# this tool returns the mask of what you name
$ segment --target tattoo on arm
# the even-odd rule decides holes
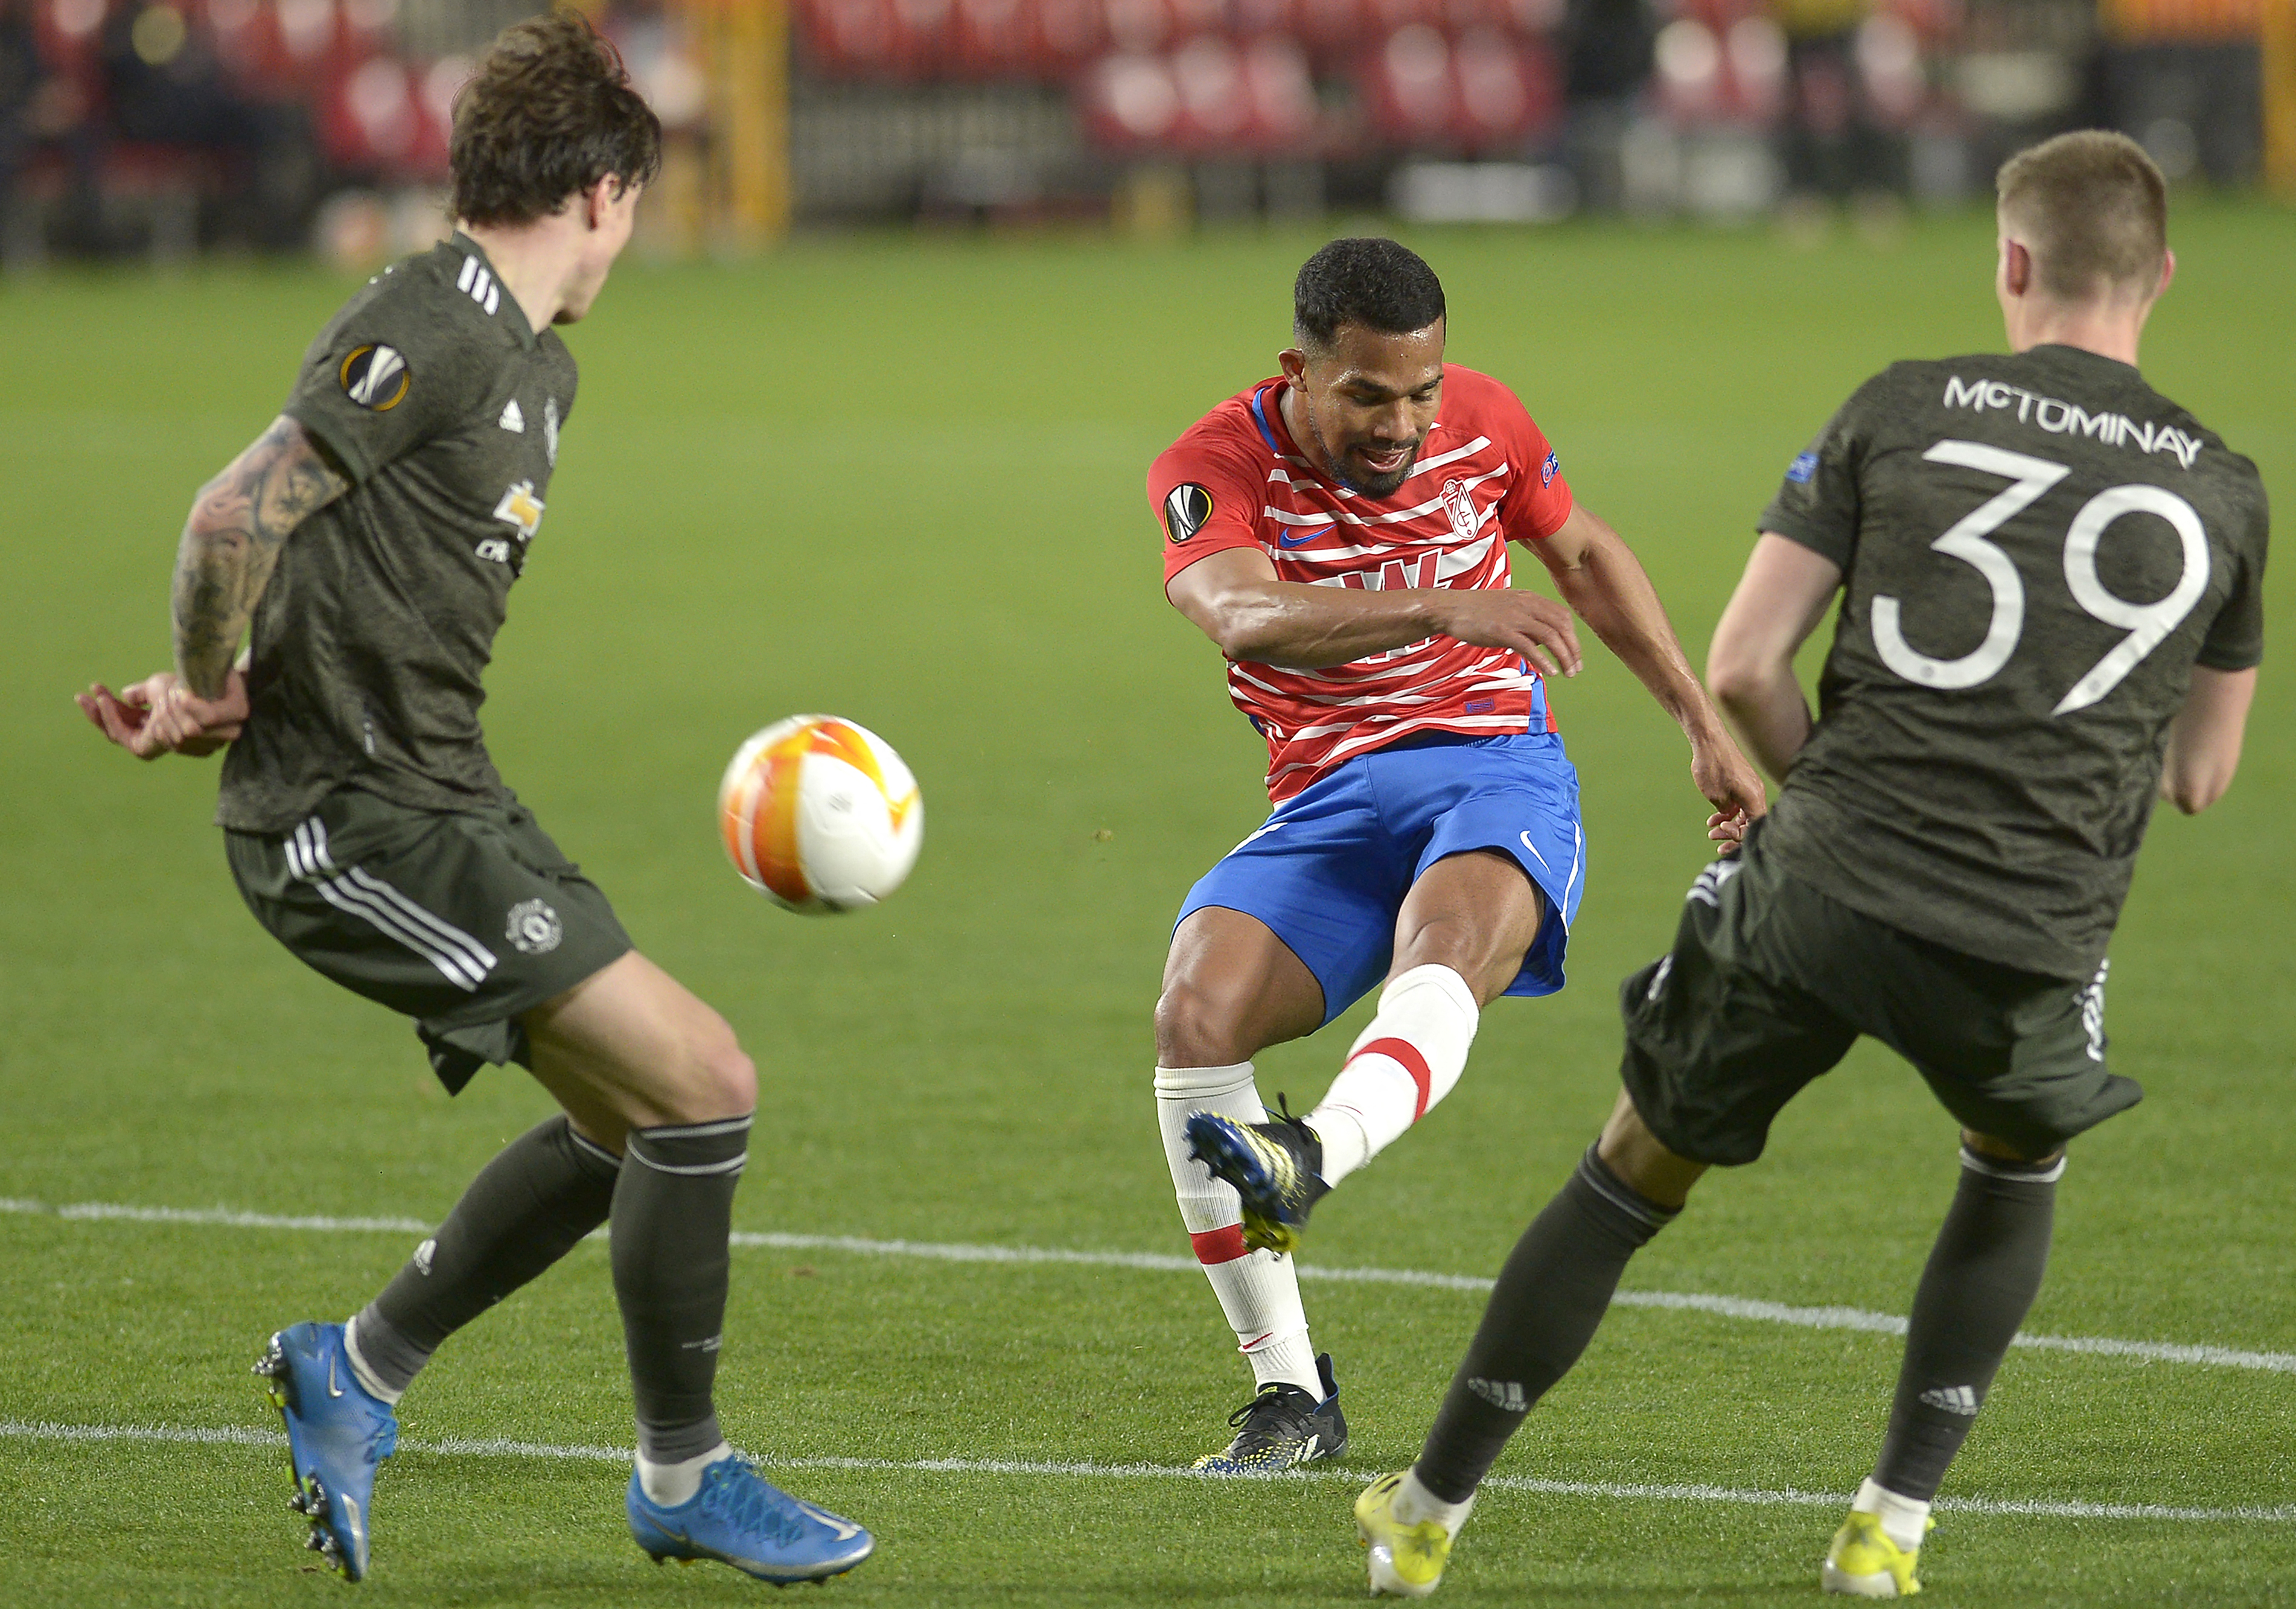
[[[181,539],[171,595],[177,675],[196,696],[217,698],[284,541],[301,521],[348,489],[349,482],[324,456],[299,423],[283,415],[217,477],[200,490]]]

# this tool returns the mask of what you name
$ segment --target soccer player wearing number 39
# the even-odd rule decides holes
[[[1622,539],[1574,501],[1557,459],[1520,400],[1494,379],[1443,363],[1447,311],[1439,282],[1423,261],[1391,240],[1344,239],[1314,254],[1295,284],[1295,348],[1281,354],[1283,374],[1216,407],[1155,462],[1147,489],[1165,524],[1168,597],[1228,654],[1230,694],[1268,743],[1273,815],[1194,886],[1179,914],[1157,1011],[1156,1107],[1184,1223],[1258,1384],[1227,1448],[1197,1466],[1224,1473],[1265,1472],[1342,1452],[1347,1436],[1330,1362],[1314,1352],[1289,1252],[1324,1190],[1369,1161],[1445,1096],[1460,1075],[1483,1007],[1499,995],[1543,996],[1561,988],[1567,930],[1587,881],[1575,774],[1562,750],[1539,670],[1578,669],[1570,608],[1509,584],[1508,546],[1520,542],[1685,732],[1711,835],[1730,841],[1763,807],[1762,785],[1692,674],[1645,575]],[[1250,1061],[1262,1047],[1313,1032],[1384,979],[1379,1008],[1320,1104],[1302,1119],[1267,1120]]]
[[[1784,1104],[1868,1032],[1905,1055],[1962,1127],[1959,1187],[1915,1296],[1901,1371],[1881,1453],[1820,1569],[1827,1590],[1879,1597],[1910,1593],[1931,1505],[2041,1283],[2066,1141],[2137,1101],[2138,1087],[2107,1071],[2103,1020],[2107,947],[2156,794],[2197,813],[2232,780],[2260,653],[2267,505],[2254,466],[2143,382],[2135,365],[2142,326],[2170,275],[2162,178],[2138,146],[2120,135],[2081,132],[2033,147],[2000,170],[1997,290],[2013,354],[1898,364],[1861,388],[1790,470],[1712,644],[1710,682],[1753,753],[1785,784],[1773,810],[1690,890],[1672,951],[1623,983],[1625,1090],[1603,1135],[1512,1254],[1414,1467],[1375,1482],[1356,1504],[1375,1591],[1431,1592],[1480,1482],[1529,1410],[1587,1345],[1631,1254],[1675,1217],[1706,1167],[1753,1162]],[[1813,727],[1792,661],[1837,590],[1844,594]]]

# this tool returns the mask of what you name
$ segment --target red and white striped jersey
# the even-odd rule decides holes
[[[1368,589],[1508,587],[1508,540],[1542,540],[1561,528],[1574,505],[1555,455],[1520,400],[1503,383],[1469,369],[1446,365],[1441,405],[1408,479],[1388,498],[1371,498],[1318,475],[1286,432],[1279,404],[1288,382],[1274,378],[1218,405],[1153,463],[1146,490],[1165,527],[1166,583],[1192,563],[1218,550],[1256,546],[1267,554],[1283,581]],[[1228,675],[1231,697],[1269,743],[1268,794],[1275,802],[1292,796],[1351,758],[1413,734],[1433,731],[1480,735],[1555,729],[1539,673],[1519,654],[1439,636],[1343,664],[1306,671],[1233,661]]]

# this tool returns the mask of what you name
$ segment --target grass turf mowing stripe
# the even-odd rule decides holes
[[[835,1470],[1086,1479],[1263,1480],[1355,1483],[1365,1480],[1365,1472],[1341,1469],[1292,1470],[1263,1476],[1217,1475],[1185,1467],[1142,1464],[1103,1465],[1085,1461],[949,1458],[900,1460],[830,1456],[791,1458],[758,1457],[760,1466],[783,1470]],[[1991,1515],[2209,1523],[2263,1522],[2296,1524],[2296,1506],[2210,1507],[2036,1499],[1947,1497],[1936,1500],[1937,1510]],[[1841,1495],[1784,1489],[1743,1489],[1709,1484],[1577,1482],[1503,1475],[1486,1478],[1482,1489],[1556,1496],[1836,1508],[1846,1500]],[[0,1421],[0,1438],[90,1444],[116,1441],[283,1448],[283,1433],[233,1427],[212,1428]],[[630,1449],[582,1445],[558,1445],[504,1439],[444,1438],[430,1441],[402,1441],[401,1449],[452,1457],[557,1459],[628,1465],[635,1455]]]
[[[832,1252],[969,1263],[1110,1267],[1156,1272],[1194,1272],[1197,1260],[1178,1255],[890,1240],[791,1233],[736,1231],[730,1238],[734,1246]],[[21,1198],[0,1198],[0,1214],[51,1215],[71,1221],[114,1221],[327,1233],[383,1232],[428,1234],[434,1226],[412,1218],[288,1216],[222,1209],[184,1209],[90,1203],[56,1206]],[[1908,1321],[1901,1316],[1839,1306],[1798,1306],[1751,1298],[1704,1293],[1620,1290],[1613,1295],[1614,1305],[1691,1311],[1755,1322],[1904,1335]],[[2021,1348],[2296,1375],[2296,1354],[2243,1350],[2213,1345],[2019,1333],[2011,1344]],[[1297,1265],[1302,1280],[1407,1285],[1484,1293],[1493,1287],[1490,1278],[1418,1270]]]

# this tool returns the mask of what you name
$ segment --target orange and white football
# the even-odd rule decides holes
[[[719,791],[719,823],[729,858],[746,881],[783,907],[810,914],[846,911],[879,903],[901,885],[916,861],[922,842],[924,810],[912,772],[888,743],[858,724],[824,715],[790,717],[758,732],[741,746],[726,772]]]

